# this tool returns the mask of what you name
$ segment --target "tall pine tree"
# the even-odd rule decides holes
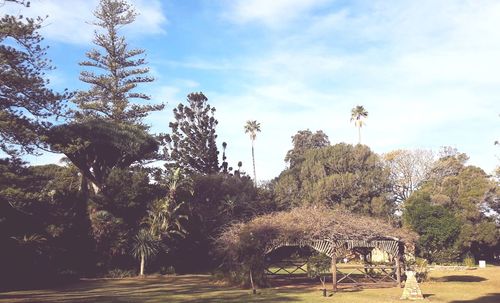
[[[202,92],[198,93],[192,93],[187,96],[188,105],[179,104],[173,111],[176,122],[169,123],[172,133],[166,137],[169,147],[165,150],[168,156],[169,164],[179,167],[185,171],[190,173],[211,174],[219,171],[218,155],[219,153],[216,144],[217,135],[215,129],[218,123],[214,116],[215,109],[207,103],[208,99]]]
[[[63,113],[66,99],[71,96],[67,93],[59,94],[52,91],[48,86],[49,82],[44,73],[52,68],[49,61],[45,57],[47,48],[42,46],[42,38],[39,32],[43,18],[25,18],[21,16],[3,15],[0,20],[0,150],[13,155],[25,152],[31,153],[35,151],[37,147],[44,146],[43,139],[54,118]],[[23,1],[7,0],[7,2],[14,2],[27,5]],[[9,3],[5,3],[2,5],[10,5]]]
[[[78,121],[85,120],[89,118],[103,117],[118,122],[124,122],[137,123],[150,112],[163,109],[165,105],[141,105],[130,103],[130,99],[150,100],[150,96],[134,91],[139,83],[153,82],[153,78],[148,76],[149,68],[145,66],[144,49],[130,49],[124,37],[118,34],[120,28],[133,22],[137,15],[132,6],[123,0],[101,0],[94,14],[97,20],[94,24],[102,29],[102,32],[95,31],[95,37],[93,41],[100,49],[93,49],[86,53],[87,60],[83,61],[79,65],[102,71],[100,73],[92,71],[81,71],[80,80],[91,85],[89,91],[79,91],[75,100],[81,110],[75,114]]]

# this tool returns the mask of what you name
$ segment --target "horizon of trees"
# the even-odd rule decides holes
[[[438,156],[426,150],[396,150],[383,155],[376,154],[367,146],[332,142],[323,131],[299,130],[292,138],[292,147],[283,158],[288,167],[274,179],[257,186],[253,144],[261,125],[256,121],[248,121],[245,130],[252,142],[253,179],[241,170],[241,161],[234,163],[227,153],[228,142],[218,142],[216,110],[201,91],[187,94],[187,100],[173,109],[174,117],[168,134],[153,134],[141,120],[151,112],[162,109],[163,105],[136,104],[133,99],[148,101],[150,97],[140,92],[139,85],[151,82],[141,49],[130,49],[119,29],[134,21],[137,12],[124,0],[101,0],[95,12],[96,23],[103,31],[95,34],[95,48],[87,52],[80,80],[90,85],[86,91],[56,93],[49,89],[43,73],[48,66],[39,30],[42,20],[5,16],[0,22],[8,31],[0,37],[0,54],[10,65],[3,67],[1,99],[0,116],[8,118],[0,126],[1,149],[11,156],[0,160],[0,245],[2,249],[0,287],[9,288],[36,286],[83,276],[119,276],[157,272],[190,272],[216,269],[223,261],[216,253],[213,240],[230,222],[249,220],[258,215],[305,205],[320,204],[386,219],[394,225],[412,229],[420,235],[416,253],[434,262],[455,262],[467,255],[492,260],[500,249],[500,179],[487,175],[481,168],[467,165],[468,156],[451,148],[444,148]],[[19,157],[24,153],[34,153],[41,149],[65,154],[65,165],[28,165]],[[350,114],[359,132],[367,113],[363,106],[356,106]],[[6,41],[10,37],[27,49],[11,47]],[[51,120],[62,115],[64,122],[53,125]],[[162,168],[149,165],[162,160]],[[265,145],[259,152],[266,153]]]

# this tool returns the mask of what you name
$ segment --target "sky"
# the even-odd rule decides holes
[[[168,123],[173,120],[172,109],[191,92],[203,92],[216,109],[218,144],[228,143],[227,153],[230,166],[241,160],[245,171],[252,175],[251,143],[243,128],[247,120],[257,120],[262,126],[255,143],[257,179],[261,181],[273,179],[286,167],[285,154],[292,146],[291,137],[299,130],[323,130],[333,144],[341,142],[356,144],[358,140],[357,130],[350,120],[351,109],[357,105],[363,105],[369,114],[362,132],[362,143],[381,154],[397,149],[431,149],[437,152],[443,146],[450,146],[470,155],[469,164],[476,165],[491,173],[500,163],[500,147],[493,144],[500,138],[500,1],[476,0],[371,0],[367,1],[329,0],[136,0],[131,2],[139,14],[135,22],[121,29],[131,48],[144,48],[154,82],[138,88],[152,96],[152,103],[166,102],[165,111],[152,113],[145,121],[154,132],[169,132]],[[77,79],[82,68],[78,64],[93,47],[93,11],[98,4],[98,0],[32,0],[30,9],[7,3],[0,7],[0,11],[29,16],[47,16],[41,31],[49,48],[47,56],[57,68],[48,75],[53,89],[88,89],[87,85]],[[58,153],[26,158],[33,164],[56,163],[61,157]]]

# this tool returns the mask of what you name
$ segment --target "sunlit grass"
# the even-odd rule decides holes
[[[23,291],[0,293],[0,302],[10,303],[21,302],[211,302],[215,303],[236,302],[372,302],[386,303],[391,302],[401,302],[399,298],[403,289],[395,288],[367,289],[345,289],[326,298],[321,297],[320,286],[316,284],[263,289],[258,291],[258,295],[252,295],[251,291],[222,285],[213,282],[209,276],[203,275],[185,275],[183,276],[140,278],[116,280],[87,280],[55,289]],[[420,285],[426,298],[424,302],[437,302],[460,303],[472,302],[485,303],[500,302],[500,267],[489,267],[485,269],[462,271],[432,272],[429,281]]]

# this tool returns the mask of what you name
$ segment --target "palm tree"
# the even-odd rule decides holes
[[[350,120],[355,122],[355,126],[358,127],[358,144],[361,144],[361,128],[364,124],[363,119],[367,118],[368,114],[368,113],[363,106],[358,105],[351,110],[351,118]]]
[[[159,240],[151,234],[151,232],[145,229],[140,229],[136,236],[134,237],[134,241],[132,245],[132,253],[134,257],[140,259],[140,276],[144,276],[144,270],[145,262],[149,259],[157,255],[160,250],[161,245]]]
[[[254,140],[255,142],[257,132],[260,132],[260,123],[259,123],[255,120],[250,120],[248,121],[247,121],[245,127],[244,125],[245,133],[249,133],[252,144],[252,159],[253,163],[254,181],[255,187],[257,184],[256,171],[255,167],[254,146]]]

